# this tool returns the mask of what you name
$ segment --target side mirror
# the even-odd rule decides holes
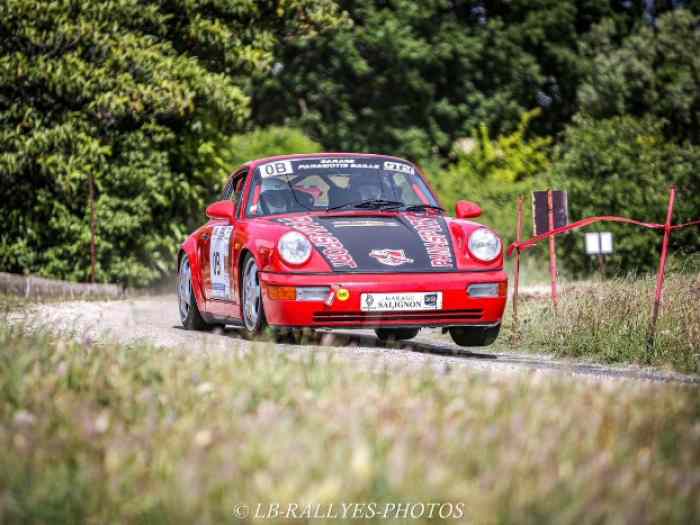
[[[206,208],[206,215],[211,219],[222,219],[227,220],[232,224],[235,220],[235,204],[229,200],[221,200],[223,201],[218,201],[211,204]]]
[[[481,215],[482,211],[479,205],[469,201],[459,200],[456,205],[456,217],[462,219],[479,217]]]

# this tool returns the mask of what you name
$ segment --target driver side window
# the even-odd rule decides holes
[[[246,178],[248,171],[247,169],[244,169],[239,172],[235,174],[232,180],[232,193],[230,197],[235,204],[236,208],[236,216],[241,217],[241,208],[243,194]]]
[[[224,187],[220,196],[219,200],[226,200],[230,199],[233,189],[233,177],[229,179],[229,180]]]
[[[243,169],[232,176],[225,186],[219,200],[229,200],[233,201],[236,207],[236,215],[240,217],[240,208],[242,200],[243,192],[245,185],[246,176],[248,172],[247,169]]]

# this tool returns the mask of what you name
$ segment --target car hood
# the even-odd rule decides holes
[[[393,216],[328,216],[308,215],[279,218],[273,220],[305,235],[335,272],[431,272],[454,271],[456,267],[455,255],[447,223],[442,216],[416,213],[405,213]]]

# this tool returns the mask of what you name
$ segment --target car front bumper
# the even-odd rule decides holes
[[[264,272],[260,274],[264,307],[267,321],[271,326],[282,327],[348,328],[405,327],[436,327],[498,324],[501,320],[506,302],[506,295],[495,297],[470,297],[467,293],[467,286],[478,283],[507,283],[507,275],[502,271],[483,272],[418,273],[412,274],[285,274]],[[442,309],[436,310],[378,312],[366,312],[361,310],[360,297],[362,293],[399,293],[403,292],[443,292]],[[299,287],[313,287],[328,286],[336,289],[341,288],[349,290],[349,297],[344,302],[335,297],[331,304],[321,301],[272,300],[268,291],[270,286]]]

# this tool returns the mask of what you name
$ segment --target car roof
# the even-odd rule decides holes
[[[390,155],[365,153],[333,152],[321,152],[317,153],[289,154],[272,156],[251,160],[243,164],[241,167],[254,167],[259,164],[271,161],[280,160],[301,159],[308,158],[331,157],[372,157],[392,159],[413,164],[415,163],[402,158]]]

